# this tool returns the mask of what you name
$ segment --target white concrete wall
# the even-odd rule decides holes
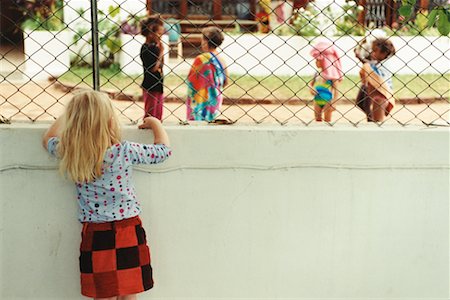
[[[142,216],[151,243],[156,285],[153,290],[142,295],[140,299],[356,299],[419,299],[424,300],[449,299],[449,130],[445,128],[361,128],[316,126],[308,128],[290,127],[227,127],[167,127],[173,143],[174,156],[166,163],[155,167],[142,167],[135,170],[136,187],[144,209]],[[79,294],[78,253],[81,226],[76,221],[76,205],[73,185],[58,176],[55,163],[40,146],[40,138],[47,125],[18,125],[0,126],[0,193],[1,197],[0,250],[0,299],[83,299]],[[124,134],[127,139],[143,142],[150,142],[150,133],[126,127]]]

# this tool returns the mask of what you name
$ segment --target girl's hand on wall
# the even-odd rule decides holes
[[[144,123],[138,126],[139,129],[150,129],[153,131],[154,137],[154,144],[163,144],[169,147],[170,145],[169,137],[168,136],[162,125],[160,120],[154,117],[151,116],[149,117],[144,118]]]
[[[141,129],[152,129],[155,124],[156,123],[160,123],[160,122],[157,118],[151,116],[144,118],[143,124],[139,125],[138,128]]]

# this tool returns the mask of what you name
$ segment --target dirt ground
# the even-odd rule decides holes
[[[64,92],[53,82],[42,82],[10,83],[2,82],[0,86],[0,113],[3,118],[9,119],[13,122],[18,121],[50,121],[61,114],[65,104],[71,99],[71,92]],[[305,105],[255,104],[223,105],[222,114],[219,118],[232,120],[239,124],[302,124],[306,125],[315,123],[313,110],[312,106]],[[450,103],[443,101],[437,101],[430,104],[400,104],[395,107],[390,118],[386,120],[386,124],[416,125],[431,124],[449,126],[450,122]],[[333,115],[333,123],[358,125],[366,123],[364,113],[352,104],[337,103],[337,109]],[[141,119],[143,112],[143,102],[121,101],[112,100],[118,111],[121,121],[125,124],[136,123]],[[165,124],[179,123],[185,120],[186,109],[184,102],[166,102],[163,116]]]

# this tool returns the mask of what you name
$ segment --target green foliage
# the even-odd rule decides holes
[[[419,29],[419,32],[423,32],[427,27],[428,21],[428,13],[421,13],[417,14],[417,15],[414,23],[417,28],[418,31]]]
[[[112,63],[107,69],[113,74],[117,74],[121,72],[121,69],[119,63]]]
[[[298,35],[303,36],[315,36],[320,35],[320,26],[319,22],[317,18],[320,12],[311,5],[309,3],[306,9],[301,8],[293,15],[292,20],[292,28],[294,32]]]
[[[428,15],[426,23],[426,27],[436,26],[440,34],[447,37],[450,33],[450,14],[449,10],[450,6],[448,2],[442,2],[442,5],[435,7]],[[405,23],[408,23],[410,19],[412,19],[414,12],[413,8],[417,0],[402,0],[402,5],[399,10],[400,15],[405,18]],[[419,31],[425,24],[421,23],[417,24]]]
[[[426,11],[421,11],[416,14],[414,19],[405,20],[398,26],[392,26],[395,28],[385,28],[386,32],[390,35],[405,36],[415,36],[419,35],[426,36],[439,36],[440,34],[437,28],[429,25],[430,24],[434,24],[430,20],[434,11],[433,10],[430,14]]]
[[[108,13],[99,10],[98,15],[98,27],[99,45],[103,54],[106,58],[100,67],[108,68],[115,65],[115,55],[121,50],[122,44],[120,37],[120,7],[116,7],[110,6],[108,9]],[[85,44],[80,48],[78,56],[72,64],[83,66],[85,63],[82,57],[82,53],[85,47],[92,44],[92,38],[90,34],[90,29],[87,25],[81,24],[76,30],[76,32],[73,38],[73,44],[76,45],[81,42]],[[88,11],[78,11],[81,18]]]
[[[120,11],[120,7],[116,7],[110,6],[108,9],[108,15],[103,12],[104,11],[99,11],[99,20],[98,24],[99,36],[99,43],[101,47],[105,47],[105,49],[111,59],[116,53],[120,51],[122,45],[120,38],[120,22],[118,18]]]
[[[108,13],[111,18],[115,18],[116,16],[120,14],[120,8],[119,6],[113,7],[114,6],[109,6],[108,11]]]
[[[282,24],[275,28],[274,31],[275,34],[281,36],[289,36],[294,34],[295,33],[293,28],[291,25],[284,23],[286,24]]]
[[[427,26],[430,27],[432,27],[434,24],[437,16],[438,10],[432,10],[429,15],[428,20]]]
[[[359,24],[358,19],[359,14],[364,8],[356,3],[355,1],[347,1],[342,7],[344,13],[337,18],[334,23],[336,27],[337,35],[348,35],[363,36],[365,33],[365,28]]]
[[[347,22],[343,22],[339,24],[336,24],[337,35],[346,35],[363,36],[365,32],[365,31],[364,27],[356,23]]]
[[[450,31],[450,13],[448,9],[440,8],[438,12],[438,21],[437,25],[439,32],[443,35],[449,35]]]
[[[400,6],[399,13],[402,16],[410,16],[412,14],[413,10],[413,6],[409,5],[405,5],[401,7]]]
[[[65,26],[63,20],[63,7],[64,3],[62,0],[49,1],[28,0],[18,4],[24,16],[24,20],[21,25],[22,30],[27,30],[58,31],[63,30]]]
[[[73,44],[75,45],[79,44],[78,43],[90,30],[86,28],[78,28],[75,33],[73,37]]]

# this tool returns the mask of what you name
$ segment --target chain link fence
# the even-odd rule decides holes
[[[85,1],[77,0],[8,0],[1,3],[0,114],[3,122],[28,120],[32,121],[51,120],[60,115],[72,94],[81,88],[95,88],[109,93],[124,123],[136,123],[142,119],[145,109],[141,85],[144,79],[141,47],[148,41],[141,33],[141,23],[150,15],[158,14],[164,21],[165,34],[161,38],[162,46],[161,67],[163,76],[164,98],[162,118],[165,123],[191,124],[187,111],[196,99],[187,97],[193,84],[189,79],[197,57],[204,51],[201,40],[206,38],[203,29],[209,26],[218,27],[225,37],[216,54],[228,83],[219,89],[223,99],[215,103],[217,111],[208,121],[227,124],[314,124],[322,118],[330,124],[345,123],[357,126],[374,120],[371,114],[378,110],[387,111],[385,98],[358,96],[362,85],[371,86],[366,72],[361,75],[364,61],[368,63],[381,80],[380,85],[390,84],[390,77],[376,72],[387,70],[392,76],[394,107],[375,124],[428,125],[449,125],[450,65],[449,37],[428,24],[431,10],[437,5],[443,9],[448,9],[448,2],[421,1],[413,7],[412,17],[405,19],[399,15],[399,4],[392,0],[368,0],[354,1],[336,0],[296,1],[244,0],[138,0],[134,1],[116,0]],[[395,48],[395,54],[378,64],[373,63],[373,52],[367,50],[376,38],[389,40]],[[335,50],[336,56],[330,67],[338,66],[343,75],[338,79],[327,79],[322,62],[326,53],[318,48],[321,43],[326,43]],[[371,113],[363,112],[367,103],[371,106]],[[380,89],[374,88],[375,94],[379,95]],[[208,102],[206,98],[196,102]]]

